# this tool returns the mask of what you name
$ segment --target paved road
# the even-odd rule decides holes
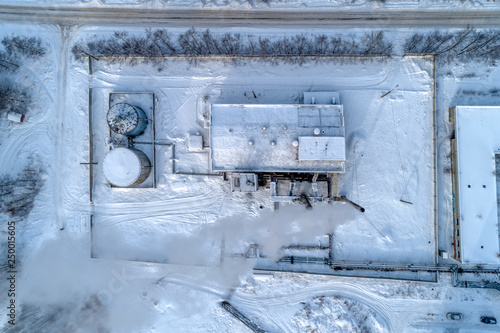
[[[487,10],[465,11],[455,10],[451,12],[446,10],[432,11],[387,10],[383,11],[378,10],[359,12],[333,10],[327,11],[292,10],[286,11],[274,10],[251,10],[247,11],[231,10],[211,10],[195,9],[191,10],[161,9],[146,9],[125,7],[117,8],[103,7],[95,8],[57,7],[44,7],[14,6],[0,5],[0,20],[9,21],[45,23],[69,25],[99,25],[200,26],[208,27],[225,26],[273,26],[294,27],[298,26],[317,27],[387,27],[391,26],[408,27],[414,26],[427,27],[439,26],[444,27],[463,27],[467,26],[484,27],[500,27],[500,10]]]

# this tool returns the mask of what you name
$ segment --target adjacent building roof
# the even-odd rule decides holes
[[[496,161],[500,161],[495,155],[500,153],[500,107],[479,107],[457,106],[450,112],[455,112],[455,133],[457,145],[456,157],[458,165],[458,182],[460,217],[460,232],[463,262],[476,263],[496,264],[500,263],[500,244],[498,214],[499,186]]]

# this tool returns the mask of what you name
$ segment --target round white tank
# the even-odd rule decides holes
[[[107,117],[107,121],[109,126],[114,133],[121,134],[129,136],[137,136],[141,134],[146,130],[147,124],[147,118],[143,110],[140,108],[127,103],[117,103],[111,107],[108,113]]]
[[[137,149],[120,147],[112,150],[105,156],[103,163],[103,171],[106,178],[112,185],[119,187],[127,187],[140,184],[148,178],[151,170],[151,164],[149,159],[145,153]]]

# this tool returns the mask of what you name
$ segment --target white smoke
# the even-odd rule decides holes
[[[258,244],[267,257],[277,261],[281,256],[281,248],[292,243],[311,242],[315,237],[333,233],[336,227],[354,218],[355,211],[351,206],[341,203],[331,205],[317,205],[310,211],[299,205],[287,206],[275,212],[267,211],[255,218],[242,215],[235,215],[220,220],[215,224],[206,226],[196,234],[188,238],[177,237],[166,244],[167,253],[173,254],[172,260],[181,263],[206,261],[207,254],[205,245],[216,240],[223,240],[228,251],[246,248],[250,244]]]
[[[317,236],[332,233],[338,225],[345,223],[354,218],[357,211],[347,204],[337,203],[330,205],[317,205],[310,211],[301,206],[287,206],[275,212],[262,212],[256,219],[241,214],[224,218],[211,225],[207,225],[192,235],[177,235],[167,238],[149,239],[146,248],[152,252],[150,257],[166,256],[169,262],[177,265],[138,264],[120,261],[90,259],[89,243],[65,238],[50,240],[35,254],[23,263],[20,285],[20,302],[26,304],[63,306],[77,313],[89,308],[89,299],[97,298],[96,314],[104,327],[112,332],[137,332],[151,325],[155,317],[176,316],[194,309],[186,306],[186,296],[182,300],[172,290],[186,288],[204,291],[223,297],[226,292],[239,285],[242,278],[251,272],[251,262],[233,254],[244,252],[249,244],[258,244],[267,257],[277,260],[281,255],[281,248],[292,243],[309,242]],[[121,248],[124,244],[114,235],[109,235],[107,246],[100,249],[108,254],[124,253]],[[65,317],[54,323],[56,331],[68,325],[64,320],[76,320],[77,316],[70,311]],[[207,306],[196,301],[199,296],[194,293],[190,304],[200,304],[200,309]],[[87,325],[95,326],[95,321],[89,320],[78,324],[83,327]],[[225,251],[220,251],[223,239]],[[168,312],[165,308],[177,310]]]

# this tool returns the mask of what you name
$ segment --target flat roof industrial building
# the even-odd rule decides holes
[[[211,166],[213,171],[264,172],[326,172],[335,173],[344,172],[344,164],[346,159],[345,144],[345,135],[342,105],[298,104],[212,104],[210,126]]]
[[[499,199],[500,143],[500,132],[498,128],[500,121],[500,107],[482,106],[457,106],[450,109],[450,119],[454,125],[455,134],[452,140],[453,185],[454,205],[454,234],[455,258],[460,261],[466,263],[500,264],[500,243],[498,215]]]

